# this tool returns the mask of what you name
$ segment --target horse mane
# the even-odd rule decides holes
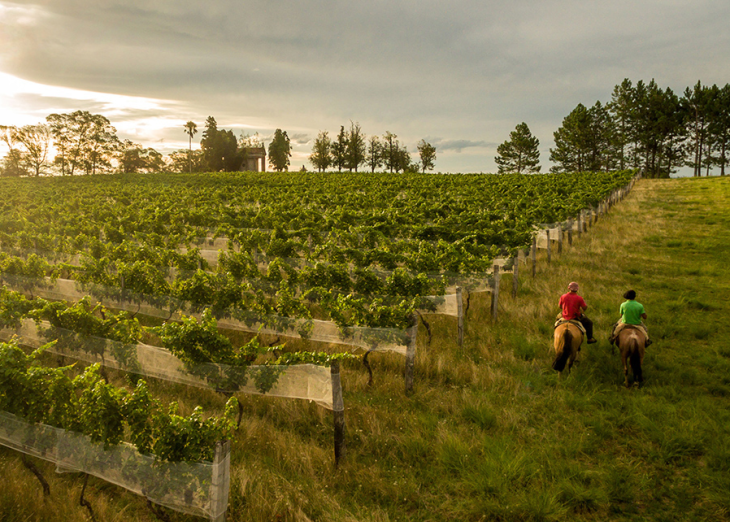
[[[553,369],[557,371],[563,371],[566,365],[572,349],[572,344],[573,336],[568,327],[564,332],[562,337],[563,343],[562,350],[556,357],[552,365]]]

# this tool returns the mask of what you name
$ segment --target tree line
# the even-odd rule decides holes
[[[165,157],[153,148],[146,148],[129,140],[120,140],[110,121],[104,116],[79,110],[71,113],[49,115],[43,124],[20,126],[0,126],[0,140],[6,145],[8,152],[0,161],[0,176],[38,176],[46,174],[74,175],[78,174],[137,173],[166,171],[184,172],[237,171],[245,165],[247,151],[264,147],[263,142],[258,134],[252,136],[244,134],[237,138],[230,130],[219,129],[216,120],[211,116],[206,121],[199,150],[192,150],[192,138],[198,132],[196,123],[189,121],[184,126],[184,132],[190,137],[190,145],[188,149],[174,151]],[[269,163],[275,171],[288,170],[291,147],[287,133],[277,129],[269,148]]]
[[[681,167],[692,167],[694,176],[709,175],[711,169],[717,167],[723,177],[728,163],[728,150],[730,143],[730,83],[723,87],[702,85],[699,81],[691,88],[686,88],[681,98],[669,88],[661,89],[654,80],[647,83],[639,81],[634,85],[628,78],[613,88],[610,102],[603,104],[598,100],[591,108],[580,104],[564,118],[561,127],[553,134],[556,147],[550,149],[551,172],[622,170],[626,168],[639,168],[649,177],[667,177]],[[510,134],[510,138],[499,146],[495,160],[500,173],[508,172],[531,173],[539,172],[539,140],[532,135],[524,121]]]
[[[330,139],[328,131],[320,131],[315,141],[309,159],[314,168],[321,172],[335,167],[339,173],[343,169],[358,172],[359,167],[364,166],[372,172],[382,167],[392,173],[425,171],[433,169],[436,156],[436,148],[422,139],[417,146],[420,161],[414,163],[407,148],[401,145],[396,135],[388,131],[381,138],[375,134],[369,138],[363,133],[360,124],[352,121],[348,132],[342,125],[336,139]]]

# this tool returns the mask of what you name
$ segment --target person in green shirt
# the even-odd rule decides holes
[[[637,327],[642,330],[646,337],[646,341],[645,346],[649,346],[652,342],[649,338],[648,331],[642,320],[648,317],[642,304],[636,301],[636,292],[633,290],[629,290],[622,296],[627,300],[620,305],[621,319],[613,325],[613,329],[608,341],[613,345],[619,333],[624,327],[624,325],[631,325]]]

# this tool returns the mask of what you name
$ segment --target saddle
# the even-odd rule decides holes
[[[581,332],[584,337],[586,337],[587,333],[582,323],[576,319],[570,320],[563,319],[561,315],[556,321],[554,325],[554,329],[561,325],[565,323],[569,323],[577,327]]]

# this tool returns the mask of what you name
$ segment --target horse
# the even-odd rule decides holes
[[[557,326],[554,330],[554,348],[556,353],[556,357],[552,364],[553,369],[561,373],[567,367],[569,373],[576,358],[583,340],[583,335],[580,329],[573,324],[566,322]]]
[[[625,377],[625,387],[630,387],[629,382],[627,360],[630,364],[635,384],[640,388],[643,383],[643,379],[642,366],[645,350],[646,335],[639,329],[635,328],[626,327],[619,332],[616,340],[616,344],[619,348],[621,356]]]

